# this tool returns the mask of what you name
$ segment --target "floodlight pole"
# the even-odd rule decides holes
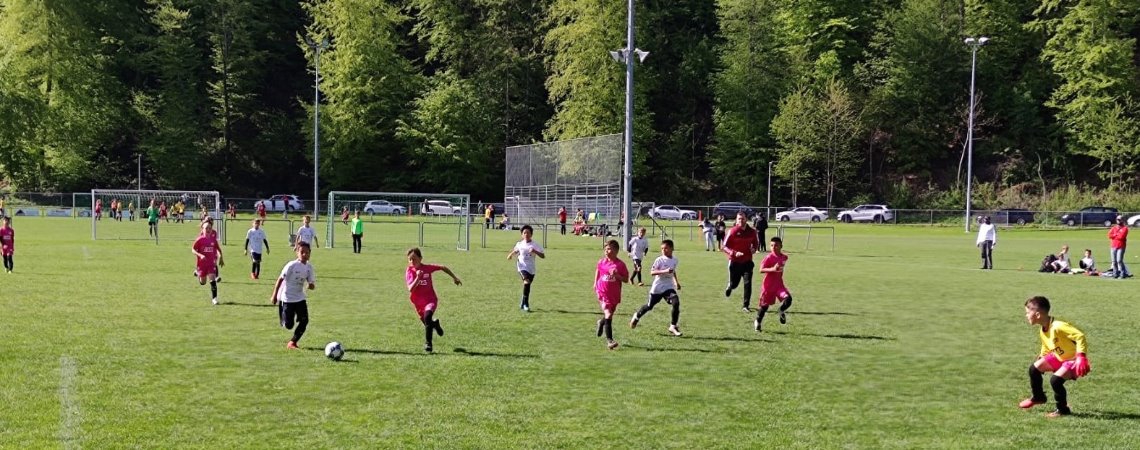
[[[976,57],[978,49],[988,41],[989,37],[981,37],[977,38],[971,37],[965,39],[964,43],[972,48],[970,87],[970,98],[968,116],[967,149],[967,164],[965,224],[965,231],[970,233],[971,229],[972,176],[973,131],[974,125],[975,101],[975,87]]]
[[[767,203],[765,215],[765,220],[771,217],[771,178],[773,161],[769,161],[768,164],[767,194]]]
[[[627,0],[627,48],[610,53],[616,61],[626,63],[626,73],[624,143],[623,191],[622,208],[622,236],[623,242],[629,242],[633,235],[632,185],[633,133],[634,76],[633,71],[635,57],[642,63],[649,53],[636,48],[634,44],[634,0]]]
[[[327,39],[323,40],[318,44],[306,38],[307,43],[315,52],[314,104],[314,148],[313,152],[314,174],[313,187],[314,191],[313,206],[313,221],[319,218],[319,110],[319,95],[320,67],[319,62],[321,52],[328,47],[329,43]],[[284,208],[288,209],[287,203]]]

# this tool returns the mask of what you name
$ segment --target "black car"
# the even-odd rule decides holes
[[[994,211],[992,215],[992,222],[996,224],[1012,224],[1023,225],[1035,222],[1035,217],[1033,213],[1027,209],[1015,208],[1007,208]]]
[[[1060,217],[1060,221],[1065,224],[1071,226],[1091,224],[1102,225],[1109,228],[1114,223],[1116,218],[1120,213],[1116,208],[1097,206],[1084,208],[1077,212],[1064,214]]]
[[[712,215],[713,219],[722,214],[727,220],[733,220],[738,212],[744,212],[745,216],[749,218],[753,217],[755,215],[755,211],[750,207],[738,202],[722,202],[715,205]]]

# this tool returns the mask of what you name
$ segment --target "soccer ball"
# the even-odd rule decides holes
[[[344,354],[344,350],[342,346],[339,342],[334,341],[327,344],[324,350],[325,355],[330,359],[338,361],[342,358]]]

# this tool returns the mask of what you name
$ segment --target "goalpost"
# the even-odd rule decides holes
[[[196,238],[199,233],[200,222],[204,211],[215,219],[215,227],[220,235],[224,235],[224,225],[220,195],[217,191],[128,190],[93,189],[90,194],[92,233],[92,240],[109,239],[134,240],[165,240],[190,241]],[[166,216],[159,219],[159,234],[157,238],[151,235],[145,214],[151,200],[154,200],[156,207],[166,205]],[[121,206],[121,220],[113,216],[112,206],[116,200]],[[96,205],[101,205],[101,214],[95,214]],[[176,214],[181,204],[183,215]],[[130,210],[133,205],[134,215]]]
[[[363,246],[433,247],[454,245],[456,250],[470,250],[470,227],[473,214],[482,217],[482,212],[473,210],[469,194],[331,191],[328,195],[327,212],[326,245],[332,249],[337,245],[351,245],[350,220],[358,211],[365,224]],[[341,218],[347,209],[349,216],[348,221]]]

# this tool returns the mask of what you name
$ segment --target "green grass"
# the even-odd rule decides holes
[[[972,234],[950,229],[839,225],[834,253],[816,229],[808,252],[804,229],[787,230],[790,259],[786,279],[796,301],[787,326],[770,317],[763,333],[751,331],[752,315],[739,312],[739,291],[730,302],[723,297],[725,259],[676,229],[683,285],[682,339],[667,335],[668,309],[662,304],[633,331],[625,325],[647,290],[628,286],[613,330],[622,347],[610,352],[593,332],[598,310],[592,287],[593,265],[601,255],[598,239],[547,235],[548,258],[539,261],[530,315],[516,310],[520,287],[513,263],[504,259],[517,233],[487,232],[472,227],[472,252],[455,252],[452,234],[426,242],[425,261],[448,265],[465,281],[461,288],[435,277],[446,336],[436,339],[436,355],[422,353],[422,331],[403,286],[404,250],[418,240],[415,226],[375,223],[366,225],[364,254],[355,255],[341,233],[336,248],[313,251],[319,286],[310,299],[312,322],[298,352],[283,348],[290,334],[277,325],[275,309],[266,306],[273,279],[286,260],[283,224],[273,225],[262,281],[248,280],[248,261],[241,256],[239,229],[230,230],[220,307],[209,306],[209,290],[194,281],[189,241],[90,240],[90,221],[24,217],[15,222],[18,236],[15,275],[0,274],[0,447],[9,448],[822,448],[1030,448],[1042,442],[1065,442],[1080,449],[1140,447],[1140,381],[1135,294],[1139,281],[1035,273],[1040,257],[1067,242],[1076,252],[1089,246],[1104,266],[1108,247],[1103,231],[1001,232],[993,271],[980,271]],[[1075,417],[1048,421],[1045,407],[1026,413],[1015,406],[1028,392],[1025,370],[1040,344],[1023,317],[1023,299],[1039,293],[1051,298],[1056,316],[1072,321],[1089,335],[1092,375],[1068,386]],[[145,223],[100,223],[122,236],[145,235]],[[347,347],[345,362],[327,361],[320,349],[334,339]],[[193,233],[164,223],[163,235],[184,238]]]

